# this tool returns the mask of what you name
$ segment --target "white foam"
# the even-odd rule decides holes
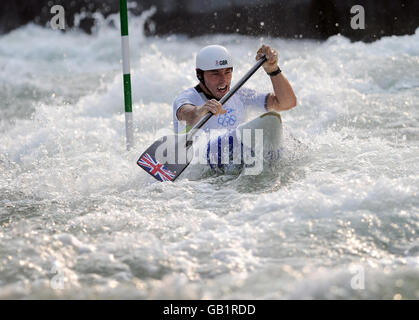
[[[0,37],[0,80],[7,90],[0,91],[0,99],[7,102],[0,106],[0,217],[2,225],[0,237],[9,247],[0,250],[0,286],[3,290],[2,297],[69,297],[209,298],[360,297],[359,292],[331,287],[347,284],[346,264],[360,260],[383,269],[407,261],[402,271],[368,272],[377,287],[369,288],[365,297],[381,297],[378,283],[383,277],[408,279],[417,266],[416,251],[411,248],[417,233],[418,213],[418,81],[419,29],[414,35],[384,38],[373,43],[353,43],[337,35],[324,43],[231,35],[206,36],[191,39],[177,35],[145,38],[139,30],[146,16],[131,19],[130,32],[135,149],[126,153],[119,29],[109,26],[108,21],[120,22],[114,17],[101,20],[91,37],[73,29],[63,33],[30,24]],[[158,183],[136,166],[138,155],[162,133],[172,130],[172,101],[180,91],[195,84],[194,53],[203,45],[217,43],[227,46],[237,58],[233,81],[237,81],[254,63],[254,54],[262,42],[270,44],[279,50],[281,68],[294,87],[298,100],[297,108],[281,114],[290,144],[277,170],[270,177],[214,176],[189,180],[188,172],[175,183]],[[70,279],[63,294],[49,288],[52,265],[58,262]],[[251,88],[267,92],[271,90],[270,80],[261,69],[246,84]],[[16,103],[34,111],[29,115],[15,111]],[[306,268],[324,268],[322,272],[309,275]],[[417,293],[407,287],[406,297],[417,298]]]

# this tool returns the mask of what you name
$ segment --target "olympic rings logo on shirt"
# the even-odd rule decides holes
[[[223,127],[232,126],[234,125],[237,120],[236,116],[232,114],[231,114],[234,110],[226,107],[227,113],[218,117],[218,123],[222,125]]]

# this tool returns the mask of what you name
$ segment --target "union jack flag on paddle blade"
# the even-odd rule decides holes
[[[176,174],[167,169],[164,165],[155,160],[149,153],[144,153],[137,162],[137,164],[157,179],[161,181],[172,181],[176,175]]]

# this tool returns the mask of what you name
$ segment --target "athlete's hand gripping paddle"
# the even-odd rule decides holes
[[[208,113],[198,121],[192,129],[187,134],[170,135],[161,137],[142,153],[137,162],[137,164],[156,179],[160,181],[175,181],[181,173],[185,170],[192,160],[188,155],[193,143],[193,138],[197,133],[213,115],[213,113]],[[267,60],[264,55],[238,82],[226,95],[221,98],[219,102],[224,105],[241,87],[262,65]]]

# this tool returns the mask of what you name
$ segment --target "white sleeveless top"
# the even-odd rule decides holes
[[[266,112],[266,106],[268,94],[262,94],[252,89],[246,88],[241,88],[222,106],[228,113],[211,117],[202,129],[206,130],[211,129],[235,129],[240,124],[246,121],[247,117],[246,114],[249,108],[262,112]],[[173,113],[174,133],[181,133],[186,131],[186,123],[183,121],[179,121],[176,114],[179,108],[185,104],[189,104],[197,106],[203,105],[210,97],[207,96],[198,85],[194,88],[190,88],[182,92],[175,100],[173,106]]]

